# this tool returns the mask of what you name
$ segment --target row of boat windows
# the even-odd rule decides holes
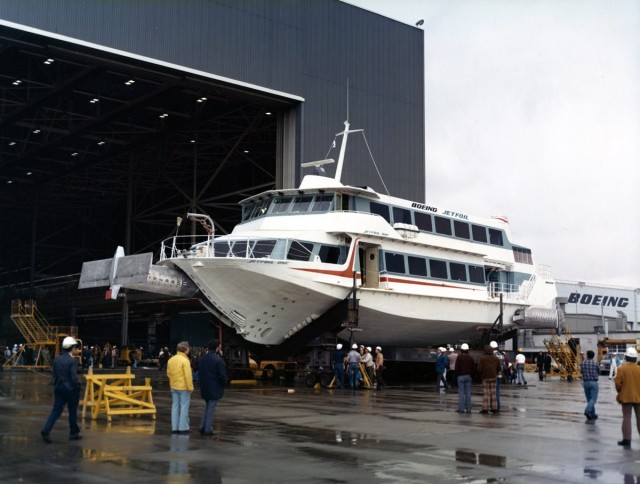
[[[531,278],[530,274],[521,272],[497,270],[479,265],[415,256],[407,254],[389,252],[385,251],[384,256],[380,261],[380,271],[386,270],[387,273],[461,282],[467,282],[475,284],[483,284],[489,282],[512,286],[516,288]]]
[[[384,260],[385,270],[389,273],[456,281],[480,284],[485,284],[485,271],[484,266],[448,261],[389,252],[384,252]]]
[[[234,257],[264,259],[302,261],[316,261],[335,264],[344,264],[347,260],[349,245],[335,245],[323,244],[287,239],[246,239],[242,240],[232,240],[218,241],[213,244],[214,257]]]
[[[423,232],[427,232],[490,245],[502,247],[508,245],[502,230],[419,211],[393,206],[372,201],[359,197],[352,197],[351,207],[347,195],[343,195],[340,209],[364,211],[382,216],[390,225],[397,223],[413,225]],[[265,215],[275,215],[329,212],[334,209],[335,194],[305,194],[301,195],[273,197],[243,206],[243,221],[249,220]],[[525,248],[513,247],[517,262],[532,264],[531,251]]]

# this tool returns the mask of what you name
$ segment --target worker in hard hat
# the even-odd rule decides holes
[[[518,353],[515,358],[516,368],[516,375],[517,385],[522,385],[526,386],[527,382],[524,376],[524,374],[526,359],[525,355],[522,352],[522,348],[519,348]]]
[[[358,350],[358,345],[354,343],[351,350],[347,355],[347,359],[349,375],[349,381],[351,389],[357,389],[358,387],[360,373],[359,366],[361,359],[360,354]]]
[[[469,346],[467,343],[463,343],[460,347],[461,353],[456,360],[455,369],[457,377],[458,391],[458,404],[457,413],[471,413],[472,408],[471,395],[472,374],[475,368],[475,363],[473,357],[469,353]]]
[[[344,381],[345,369],[345,364],[346,355],[343,349],[343,345],[341,343],[337,343],[333,356],[334,368],[334,383],[337,388],[343,388],[345,383]]]
[[[628,347],[624,354],[625,362],[620,367],[615,378],[615,386],[617,393],[616,399],[622,406],[622,440],[617,443],[626,448],[630,447],[632,435],[632,425],[631,420],[632,412],[635,412],[636,422],[639,434],[640,432],[640,368],[637,363],[638,357],[637,349],[633,347]]]
[[[66,404],[68,413],[70,432],[69,440],[78,440],[82,439],[77,421],[77,409],[79,404],[80,392],[80,382],[78,378],[78,368],[76,356],[79,351],[79,344],[75,338],[68,336],[62,341],[62,354],[55,358],[52,365],[52,379],[54,386],[54,404],[51,412],[41,432],[41,436],[46,443],[51,443],[50,433],[55,423],[62,413]]]

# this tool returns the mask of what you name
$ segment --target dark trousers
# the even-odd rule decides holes
[[[376,387],[378,391],[382,388],[380,387],[386,386],[385,383],[382,378],[382,374],[385,368],[381,366],[376,369]]]
[[[54,404],[51,412],[47,420],[43,429],[44,433],[50,433],[57,420],[61,415],[66,404],[68,410],[70,431],[70,435],[77,435],[80,431],[77,422],[77,410],[79,403],[80,390],[70,390],[63,386],[57,386],[54,391]]]

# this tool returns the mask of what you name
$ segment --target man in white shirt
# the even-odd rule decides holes
[[[527,385],[527,381],[524,377],[524,371],[526,358],[524,354],[521,353],[521,348],[515,358],[516,366],[516,377],[517,385]]]

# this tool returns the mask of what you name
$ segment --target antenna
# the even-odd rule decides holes
[[[347,94],[346,99],[347,103],[346,110],[347,118],[346,116],[347,123],[349,119],[349,79],[347,76]]]

